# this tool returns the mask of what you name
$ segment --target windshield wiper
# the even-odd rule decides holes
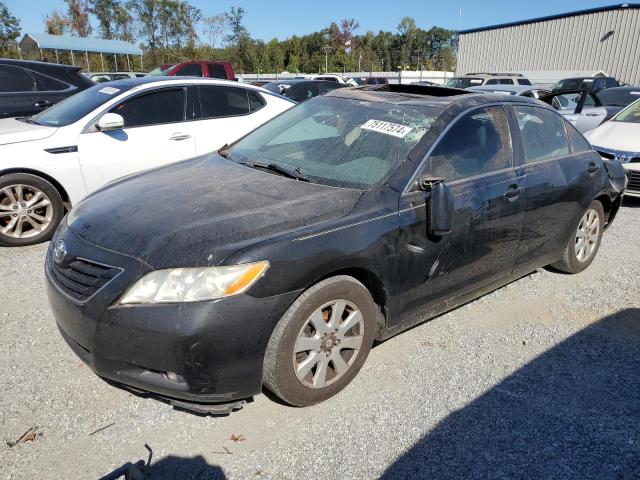
[[[219,149],[218,149],[217,153],[226,159],[229,159],[229,154],[228,150],[230,146],[228,145],[230,144],[225,144]]]
[[[272,171],[286,177],[305,182],[310,182],[310,180],[302,175],[300,173],[299,169],[297,168],[294,170],[290,170],[274,163],[267,164],[258,162],[248,161],[242,162],[237,162],[243,165],[247,166],[251,168],[257,168]]]

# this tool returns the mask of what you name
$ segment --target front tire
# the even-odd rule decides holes
[[[600,245],[604,228],[604,220],[605,216],[602,204],[595,199],[581,218],[575,231],[565,248],[562,259],[558,262],[552,264],[552,267],[564,272],[572,274],[580,273],[588,267],[593,261],[596,255]]]
[[[23,246],[37,244],[49,240],[64,215],[64,205],[60,194],[51,183],[35,175],[19,173],[0,176],[0,246]]]
[[[285,402],[295,406],[309,406],[323,401],[336,394],[351,382],[364,363],[372,346],[377,325],[377,307],[366,287],[352,277],[346,276],[336,276],[322,281],[305,291],[290,307],[275,327],[269,342],[265,356],[263,381],[266,387]]]

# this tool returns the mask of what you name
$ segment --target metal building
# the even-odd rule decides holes
[[[568,71],[604,71],[622,81],[632,84],[640,85],[640,4],[620,4],[607,7],[597,8],[517,22],[461,31],[459,41],[457,74],[476,72]]]

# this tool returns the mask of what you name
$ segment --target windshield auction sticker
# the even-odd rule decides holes
[[[105,87],[99,90],[100,93],[104,93],[110,95],[112,95],[119,92],[120,90],[116,88],[112,87]]]
[[[405,126],[388,122],[377,120],[372,119],[363,124],[360,128],[363,129],[394,136],[399,138],[403,138],[412,131],[412,128]]]

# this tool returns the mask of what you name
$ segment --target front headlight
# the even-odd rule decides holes
[[[153,271],[145,275],[130,287],[121,299],[119,303],[123,305],[136,304],[194,302],[217,299],[230,296],[244,292],[250,287],[265,273],[269,266],[269,261],[267,261],[238,265],[195,268],[179,268]]]

